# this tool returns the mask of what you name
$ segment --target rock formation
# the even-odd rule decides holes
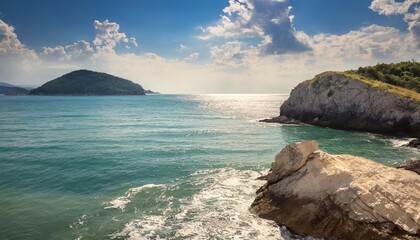
[[[406,144],[402,146],[416,148],[420,149],[420,139],[416,138],[418,139],[414,139],[412,140],[407,144]]]
[[[409,170],[415,172],[420,175],[420,159],[416,160],[414,160],[407,163],[401,166],[396,167],[398,168],[402,168],[406,170]]]
[[[278,122],[287,123],[294,119],[306,123],[326,127],[383,133],[400,134],[416,137],[420,137],[420,95],[416,92],[388,84],[368,79],[354,74],[334,72],[326,72],[316,76],[313,80],[303,82],[293,89],[288,100],[283,103],[280,109],[280,117],[277,117]],[[283,119],[288,121],[279,121]]]
[[[268,182],[257,191],[257,197],[252,205],[251,210],[261,217],[275,221],[279,225],[284,224],[294,233],[301,235],[322,238],[349,239],[420,239],[420,176],[414,172],[385,166],[367,159],[346,155],[331,155],[321,151],[316,151],[319,145],[314,141],[291,144],[284,148],[277,156],[268,175],[264,177]]]

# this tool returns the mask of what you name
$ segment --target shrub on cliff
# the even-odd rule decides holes
[[[408,61],[397,63],[386,64],[382,63],[374,66],[360,67],[356,70],[351,70],[347,72],[357,74],[363,76],[383,82],[397,86],[403,87],[420,93],[420,63],[414,60]]]

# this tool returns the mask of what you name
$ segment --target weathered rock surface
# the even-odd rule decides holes
[[[414,172],[385,166],[366,159],[349,155],[333,155],[320,151],[315,151],[318,146],[315,141],[290,144],[276,156],[276,160],[266,178],[270,180],[262,188],[257,191],[257,197],[252,205],[251,210],[261,217],[275,221],[279,225],[284,224],[293,232],[300,235],[321,238],[350,239],[420,239],[420,176]]]
[[[302,122],[320,126],[342,129],[376,132],[382,133],[401,134],[416,137],[420,137],[420,103],[418,100],[403,96],[393,91],[389,91],[383,87],[377,87],[364,81],[350,77],[344,73],[332,72],[326,72],[317,76],[313,80],[303,82],[293,89],[288,100],[283,103],[280,109],[280,116],[298,120]],[[413,95],[418,96],[418,93],[412,92]]]

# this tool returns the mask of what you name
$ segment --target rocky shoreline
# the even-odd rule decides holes
[[[354,130],[389,134],[399,136],[420,137],[420,94],[409,90],[363,78],[359,79],[352,75],[338,72],[326,72],[316,76],[314,79],[300,83],[297,87],[293,89],[289,97],[281,106],[279,116],[271,119],[260,120],[263,122],[274,122],[286,124],[290,124],[305,123],[317,126],[348,130]]]
[[[351,239],[420,239],[420,175],[412,171],[385,166],[367,159],[346,155],[332,155],[318,150],[318,143],[314,141],[306,141],[288,145],[277,155],[270,171],[267,175],[261,178],[268,182],[257,191],[257,196],[250,210],[263,218],[275,221],[279,226],[283,224],[295,234],[320,238]]]

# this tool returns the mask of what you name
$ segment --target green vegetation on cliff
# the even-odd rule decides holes
[[[30,91],[30,95],[145,95],[144,89],[139,85],[128,80],[113,76],[105,73],[95,72],[87,70],[78,70],[64,75],[56,79],[52,80],[37,88]]]
[[[397,63],[386,64],[382,63],[374,66],[360,67],[356,70],[347,71],[347,73],[355,74],[369,78],[375,80],[397,86],[401,87],[420,93],[420,63],[413,60],[414,61],[408,61]]]
[[[371,86],[372,87],[382,89],[388,92],[390,92],[401,96],[404,97],[415,100],[420,103],[420,95],[419,93],[409,89],[402,87],[390,84],[362,76],[358,74],[352,73],[348,71],[349,72],[346,72],[340,73],[347,77],[353,79],[361,81]]]

